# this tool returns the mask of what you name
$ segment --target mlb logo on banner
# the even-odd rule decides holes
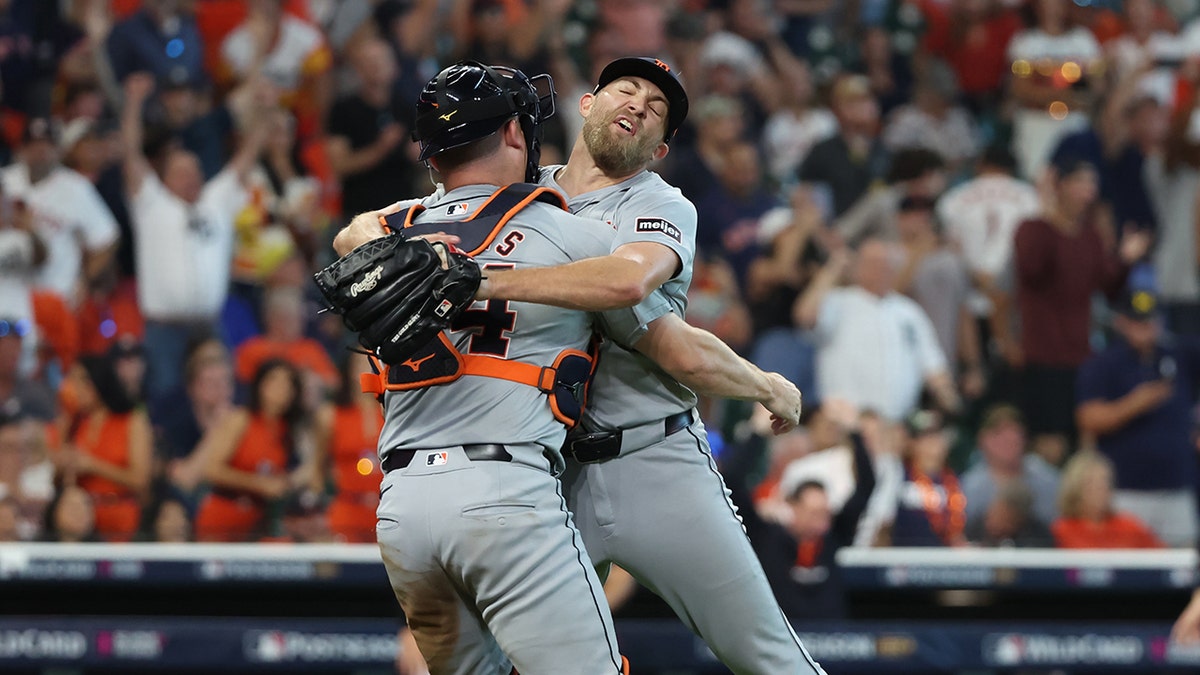
[[[441,452],[434,452],[427,455],[426,462],[427,466],[438,466],[447,464],[448,460],[448,453],[443,451]]]

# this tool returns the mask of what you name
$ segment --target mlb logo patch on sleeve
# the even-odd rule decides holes
[[[447,207],[446,216],[453,216],[465,214],[469,211],[469,203],[464,202],[453,204]]]
[[[448,453],[444,451],[439,452],[432,452],[427,455],[426,462],[426,466],[438,466],[447,464],[448,460]]]
[[[678,242],[682,242],[682,235],[680,229],[669,221],[662,218],[637,218],[635,228],[637,232],[657,233],[665,235],[673,239]]]

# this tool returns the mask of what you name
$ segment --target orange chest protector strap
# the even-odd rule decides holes
[[[515,183],[498,189],[466,219],[451,219],[442,217],[465,211],[466,204],[446,204],[435,207],[446,211],[439,214],[430,213],[432,218],[426,217],[415,223],[415,217],[428,209],[420,204],[415,204],[407,209],[388,216],[380,216],[380,223],[389,231],[403,233],[407,238],[441,232],[460,237],[456,247],[472,257],[486,250],[509,220],[527,206],[538,201],[566,210],[566,203],[559,193],[549,188],[527,183]]]
[[[571,429],[580,421],[585,407],[598,358],[598,343],[594,341],[587,351],[570,349],[560,352],[551,366],[542,366],[490,356],[463,354],[442,334],[404,362],[389,367],[373,356],[369,357],[376,372],[361,374],[360,379],[363,391],[380,395],[389,391],[406,391],[449,383],[468,375],[496,378],[534,387],[546,394],[554,417]]]

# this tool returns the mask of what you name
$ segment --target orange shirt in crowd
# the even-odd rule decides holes
[[[52,291],[37,288],[30,293],[34,318],[40,337],[47,342],[53,357],[57,359],[62,372],[66,372],[75,361],[81,350],[81,337],[75,316],[62,297]],[[46,358],[51,354],[44,354],[39,367],[44,366]]]
[[[259,367],[265,362],[272,359],[283,359],[303,370],[307,370],[316,374],[330,388],[336,387],[338,379],[337,369],[320,343],[310,338],[302,338],[296,341],[284,342],[275,341],[264,336],[255,336],[240,344],[235,352],[236,372],[238,379],[245,383],[251,382]]]
[[[1135,517],[1125,514],[1117,513],[1109,516],[1105,521],[1098,523],[1077,518],[1060,518],[1053,523],[1052,530],[1058,546],[1062,548],[1087,549],[1140,548],[1163,548],[1164,544],[1157,538],[1151,530]]]
[[[330,453],[337,493],[327,512],[330,529],[342,540],[354,543],[369,543],[375,541],[376,512],[379,502],[379,488],[382,475],[378,460],[377,446],[378,438],[383,423],[382,408],[376,405],[366,408],[357,404],[335,408],[333,426],[334,431],[330,439]]]
[[[79,478],[78,485],[90,494],[94,502],[95,526],[97,534],[105,540],[123,542],[132,540],[138,529],[141,508],[134,493],[126,486],[101,476],[88,474]],[[89,417],[83,422],[72,436],[72,442],[79,451],[110,464],[128,468],[130,461],[130,429],[133,413]]]
[[[196,538],[201,541],[248,541],[262,528],[265,511],[263,501],[257,494],[240,493],[232,489],[217,487],[204,499],[197,514],[195,525]],[[250,419],[237,447],[229,461],[229,466],[240,471],[266,476],[277,476],[286,473],[289,455],[285,443],[285,424],[283,420],[268,420],[259,415],[253,415]]]
[[[132,336],[139,342],[144,338],[144,322],[137,304],[136,285],[131,283],[122,283],[108,298],[102,299],[88,297],[77,310],[77,328],[80,352],[86,354],[101,354],[107,352],[115,341],[122,336]]]

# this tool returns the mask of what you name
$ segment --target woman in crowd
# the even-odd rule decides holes
[[[1058,546],[1064,548],[1160,548],[1164,546],[1146,525],[1132,515],[1116,512],[1112,503],[1114,472],[1110,460],[1096,451],[1081,451],[1066,463],[1062,476],[1059,495],[1060,517],[1053,523],[1052,530]]]
[[[247,405],[236,409],[208,433],[202,442],[206,459],[205,474],[212,488],[200,507],[195,520],[196,539],[200,541],[256,541],[268,528],[268,505],[282,499],[303,480],[307,467],[292,468],[297,464],[298,446],[304,434],[305,412],[302,405],[300,376],[295,367],[282,360],[270,360],[260,366],[252,382]]]
[[[95,525],[96,515],[92,499],[84,489],[75,485],[67,485],[61,489],[47,507],[45,519],[47,526],[43,537],[45,541],[61,543],[78,543],[98,541]]]
[[[362,355],[348,351],[342,366],[342,382],[333,403],[322,407],[317,416],[317,465],[322,476],[331,469],[336,493],[327,513],[330,528],[339,539],[347,542],[370,543],[375,541],[376,510],[379,503],[379,490],[382,473],[378,465],[377,443],[383,420],[382,409],[374,395],[360,392],[358,373],[369,371],[369,365]]]
[[[112,358],[108,356],[85,356],[72,369],[67,383],[65,428],[67,441],[56,457],[64,484],[76,484],[87,492],[94,504],[96,533],[106,541],[131,541],[139,528],[143,496],[150,483],[152,451],[152,432],[145,410],[138,409],[118,375]]]

